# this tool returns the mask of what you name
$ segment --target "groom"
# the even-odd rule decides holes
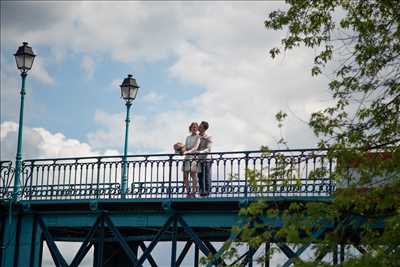
[[[197,152],[199,161],[198,170],[198,174],[200,190],[200,196],[204,197],[209,195],[210,191],[211,179],[211,161],[207,159],[207,153],[211,152],[211,148],[212,142],[211,136],[208,136],[206,132],[208,130],[209,126],[208,122],[202,121],[198,127],[200,137],[200,141]]]

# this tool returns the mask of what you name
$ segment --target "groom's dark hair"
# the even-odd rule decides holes
[[[204,129],[207,130],[208,130],[209,126],[208,122],[204,121],[203,121],[199,124],[203,125]]]

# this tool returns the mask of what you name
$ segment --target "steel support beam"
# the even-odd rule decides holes
[[[126,255],[131,263],[136,266],[141,266],[143,262],[142,263],[138,263],[137,256],[138,255],[134,253],[119,231],[115,226],[111,220],[108,216],[104,214],[103,217],[105,221],[105,222],[111,230],[113,234],[114,234]]]
[[[243,262],[244,267],[247,263],[249,267],[253,267],[253,257],[256,252],[257,251],[259,247],[257,248],[255,248],[249,247],[249,249],[246,257]]]
[[[294,258],[295,256],[296,258],[296,253],[294,253],[292,249],[285,244],[280,242],[275,244],[277,244],[277,245],[286,256],[290,259]],[[288,263],[288,260],[285,264],[287,263],[290,265],[293,262]]]
[[[137,263],[138,266],[141,266],[143,263],[148,257],[154,248],[157,244],[161,236],[170,226],[175,217],[173,214],[166,222],[164,225],[156,235],[142,255]]]
[[[199,266],[199,249],[197,245],[195,245],[195,250],[194,261],[194,265],[192,266],[197,267]]]
[[[332,261],[333,265],[337,265],[338,263],[338,245],[335,243],[333,246],[332,250],[333,254],[333,256]]]
[[[176,264],[177,267],[179,267],[182,263],[185,257],[190,249],[190,248],[193,243],[194,242],[190,240],[188,241],[187,241],[178,258]]]
[[[323,258],[329,253],[329,249],[328,248],[324,248],[319,255],[316,256],[315,261],[316,262],[318,262],[322,261]]]
[[[157,265],[154,259],[150,253],[147,258],[147,260],[150,264],[153,267],[157,267]],[[142,241],[138,243],[140,244],[139,245],[143,252],[146,251],[147,248],[143,241]]]
[[[184,230],[194,242],[199,249],[201,250],[204,255],[208,256],[210,252],[208,248],[206,247],[197,234],[193,231],[191,227],[190,228],[186,222],[185,222],[181,216],[177,215],[178,221],[184,229]]]
[[[217,250],[214,247],[210,241],[206,240],[204,240],[204,242],[207,247],[213,255],[216,255],[217,254]],[[216,259],[215,261],[219,267],[221,264],[222,266],[226,266],[226,263],[220,258]]]
[[[18,263],[19,257],[19,250],[21,239],[21,226],[22,214],[18,214],[17,217],[16,241],[15,245],[16,247],[14,257],[14,265],[17,266],[18,266],[19,262]]]
[[[234,266],[238,263],[249,254],[249,251],[246,251],[246,252],[236,259],[231,265],[232,266]]]
[[[98,227],[99,234],[98,235],[96,245],[96,253],[94,253],[94,257],[96,258],[96,267],[103,267],[104,257],[104,227],[105,225],[104,220],[105,219],[101,218],[100,224]]]
[[[42,243],[41,233],[39,229],[36,216],[33,216],[32,230],[31,235],[30,256],[30,266],[39,266],[41,265]]]
[[[42,237],[42,233],[38,226],[35,216],[31,214],[27,215],[20,214],[16,216],[10,221],[4,215],[3,226],[3,235],[1,240],[0,238],[0,243],[2,256],[0,260],[0,266],[4,267],[25,266],[41,267],[42,246],[43,244]]]
[[[48,230],[47,226],[44,223],[41,217],[38,214],[37,218],[39,227],[42,230],[44,239],[46,242],[53,260],[57,267],[68,267],[68,265],[60,252],[51,235]]]
[[[4,237],[6,218],[5,214],[2,214],[0,217],[0,247],[1,245],[0,254],[0,264],[2,263],[3,255],[3,250],[5,246],[4,245]]]
[[[345,244],[340,244],[340,262],[341,264],[344,263],[345,257]]]
[[[153,267],[157,265],[151,254],[159,241],[169,241],[171,245],[171,255],[167,255],[173,267],[181,265],[191,248],[195,243],[195,261],[194,266],[198,265],[199,250],[206,256],[213,254],[213,263],[207,266],[223,265],[222,256],[226,245],[216,250],[212,242],[219,242],[228,238],[229,232],[223,230],[229,223],[230,227],[242,217],[233,214],[235,210],[223,210],[224,206],[219,207],[222,212],[209,211],[203,208],[194,213],[189,204],[182,201],[173,202],[176,214],[170,214],[160,209],[162,204],[151,202],[130,207],[128,201],[124,202],[124,206],[120,206],[120,202],[110,203],[100,203],[99,208],[109,208],[109,212],[90,210],[83,203],[70,210],[64,208],[69,205],[64,204],[56,209],[48,203],[41,206],[37,203],[32,206],[14,210],[12,224],[8,223],[7,214],[0,216],[0,242],[2,247],[0,261],[1,267],[30,266],[39,266],[43,237],[46,242],[56,266],[65,266],[74,267],[79,266],[93,245],[95,246],[95,266],[113,266],[114,262],[106,262],[105,254],[121,259],[120,264],[114,267],[127,266],[142,266],[146,260]],[[288,267],[307,249],[310,244],[301,245],[295,249],[291,249],[284,239],[269,241],[280,242],[279,247],[289,259],[284,263],[283,267]],[[75,241],[83,242],[72,262],[68,265],[58,243],[61,240],[69,241],[68,237]],[[330,253],[334,252],[333,262],[337,264],[344,262],[345,244],[341,244],[334,251],[332,246],[328,248]],[[251,259],[256,251],[251,249],[240,257],[242,263],[251,265]],[[326,229],[333,229],[331,225],[323,224],[322,228],[315,228],[312,235],[317,238],[325,233]],[[279,223],[269,222],[268,229],[279,229]],[[240,233],[230,233],[228,242],[236,239]],[[178,251],[178,243],[182,241],[187,241],[182,251]],[[360,243],[356,247],[363,253],[367,253]],[[144,251],[140,258],[137,252],[138,246]],[[266,252],[270,250],[270,242],[264,245]],[[265,266],[269,266],[269,260],[267,255],[265,261]],[[317,260],[321,260],[326,254],[318,255]],[[144,241],[150,241],[153,238],[147,248]],[[206,200],[199,198],[199,203]],[[115,248],[115,254],[110,248]],[[214,216],[215,220],[208,220]],[[47,209],[46,204],[52,207]]]
[[[363,246],[358,244],[353,246],[362,254],[366,254],[368,252],[362,247]]]
[[[264,266],[266,267],[270,267],[270,243],[269,241],[265,243],[264,259]]]
[[[253,257],[256,252],[257,251],[259,247],[257,249],[249,247],[249,250],[247,251],[235,260],[230,266],[236,266],[234,265],[238,263],[243,259],[244,259],[240,266],[245,266],[246,264],[250,264],[247,266],[252,267],[253,265]]]
[[[214,247],[210,241],[206,240],[204,240],[204,243],[213,255],[214,255],[218,252],[217,251]]]
[[[111,242],[104,242],[103,255],[102,254],[103,267],[131,267],[135,266],[129,259],[125,252],[121,248],[120,244],[116,241]],[[128,244],[133,253],[137,255],[138,245],[137,241],[133,242],[128,242]],[[99,249],[101,249],[96,242],[94,245],[94,255],[100,255]],[[100,266],[96,258],[93,265],[95,267]]]
[[[296,252],[293,252],[288,246],[280,244],[282,245],[280,246],[278,242],[278,245],[279,247],[284,253],[288,258],[288,259],[282,267],[288,267],[292,264],[294,259],[299,257],[311,244],[311,242],[309,242],[300,247]],[[324,234],[327,229],[324,225],[323,227],[318,228],[313,232],[312,232],[311,236],[316,239],[317,238]]]
[[[215,253],[211,262],[207,264],[207,267],[211,267],[213,264],[217,263],[222,255],[226,249],[226,247],[224,243],[219,250]],[[230,235],[227,241],[224,241],[230,243],[234,241],[239,236],[241,232],[239,231],[237,232],[231,231]],[[238,224],[239,229],[247,222],[242,217]]]
[[[96,220],[94,224],[91,228],[84,241],[81,245],[78,251],[72,261],[70,265],[70,267],[75,267],[79,266],[79,265],[90,249],[94,242],[94,238],[99,224],[104,224],[103,219],[104,218],[100,215]]]
[[[39,266],[40,262],[42,245],[41,238],[41,232],[39,229],[36,216],[31,214],[24,214],[26,215],[21,215],[20,219],[20,239],[18,247],[18,266]]]
[[[172,243],[171,250],[171,267],[175,267],[177,266],[176,263],[177,245],[177,219],[175,216],[174,218],[172,230],[172,235],[171,239]]]

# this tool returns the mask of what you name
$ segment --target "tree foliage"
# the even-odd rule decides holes
[[[286,37],[282,39],[280,47],[273,47],[269,52],[273,59],[283,52],[301,47],[313,48],[316,52],[310,74],[316,76],[323,74],[328,76],[330,81],[327,87],[331,93],[334,105],[312,114],[309,124],[320,141],[318,146],[327,150],[328,158],[336,160],[336,167],[331,177],[339,184],[346,182],[348,187],[336,190],[331,203],[313,203],[295,202],[284,210],[276,208],[277,204],[269,202],[256,202],[241,210],[241,214],[251,218],[272,217],[279,216],[284,219],[284,227],[275,232],[260,221],[243,227],[239,243],[247,243],[255,247],[273,238],[300,246],[310,242],[314,244],[315,257],[306,260],[294,259],[295,266],[324,266],[329,264],[320,260],[322,256],[338,244],[352,245],[364,253],[359,254],[351,252],[340,266],[399,266],[400,260],[400,63],[400,2],[396,0],[298,0],[287,2],[288,6],[285,10],[275,10],[268,15],[265,25],[268,30],[287,31]],[[312,234],[324,219],[333,222],[333,227],[325,234],[316,238]],[[282,127],[286,114],[279,112],[276,117],[278,121],[278,128]],[[250,180],[265,179],[261,174],[253,173]],[[284,168],[275,171],[275,175],[285,174],[288,170]],[[236,248],[225,253],[230,257],[235,256]],[[327,170],[319,169],[317,175],[328,174]],[[373,226],[378,224],[384,225],[380,230]],[[279,142],[288,145],[282,138]]]

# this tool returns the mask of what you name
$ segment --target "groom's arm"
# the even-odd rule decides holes
[[[196,152],[201,153],[207,153],[211,152],[212,140],[211,136],[210,135],[207,139],[207,146],[206,148],[202,150],[199,150]]]

